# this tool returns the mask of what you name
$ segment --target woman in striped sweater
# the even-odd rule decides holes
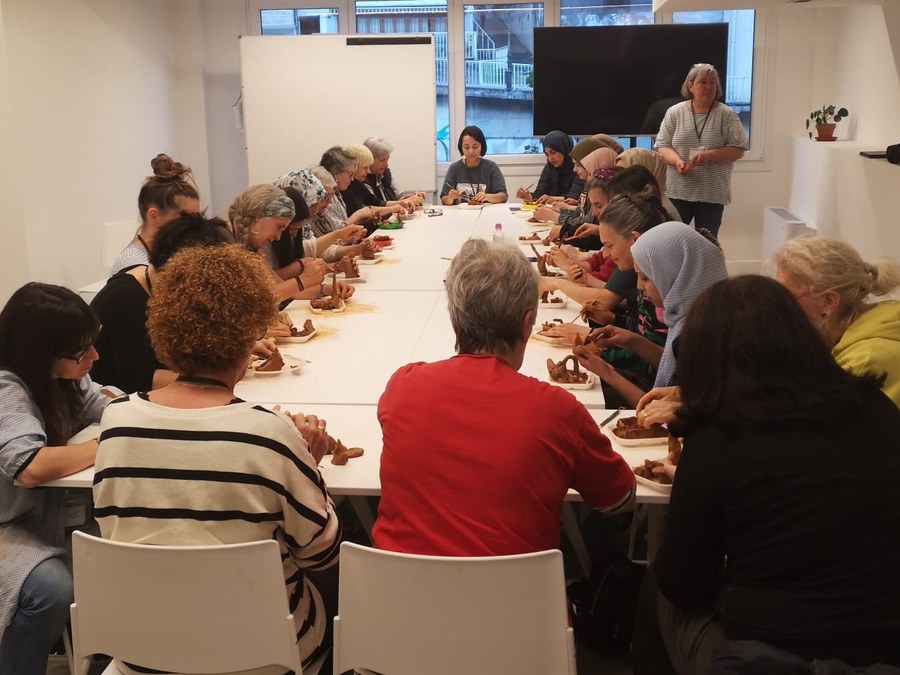
[[[271,274],[262,258],[237,245],[187,249],[175,255],[160,273],[148,309],[148,329],[153,347],[163,364],[181,374],[170,386],[122,399],[104,415],[97,457],[94,491],[95,515],[104,537],[118,541],[163,545],[211,545],[273,539],[281,545],[287,598],[296,623],[298,648],[305,663],[315,658],[331,642],[325,631],[331,622],[322,596],[306,572],[325,569],[337,563],[341,528],[317,465],[325,452],[324,420],[274,412],[236,398],[232,390],[245,372],[253,344],[275,317]]]

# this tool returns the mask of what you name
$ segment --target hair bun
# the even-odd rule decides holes
[[[150,161],[154,175],[161,179],[170,180],[183,180],[185,176],[191,174],[191,169],[179,162],[174,161],[171,157],[164,153],[160,153]]]

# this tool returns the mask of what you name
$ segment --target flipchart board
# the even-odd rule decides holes
[[[247,36],[240,38],[243,113],[249,184],[266,183],[286,172],[318,163],[323,152],[331,146],[360,143],[370,136],[380,136],[393,146],[390,163],[395,184],[405,190],[435,191],[436,183],[435,141],[435,53],[431,34],[413,35],[370,35]]]

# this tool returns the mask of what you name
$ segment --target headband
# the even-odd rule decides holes
[[[292,219],[295,215],[295,209],[293,201],[285,195],[279,195],[270,201],[263,209],[259,216],[260,218],[269,217],[283,217]]]

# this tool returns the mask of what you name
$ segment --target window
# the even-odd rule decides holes
[[[650,24],[663,21],[677,23],[726,22],[729,26],[728,72],[722,74],[726,103],[738,112],[749,138],[751,129],[754,52],[758,18],[755,10],[720,10],[654,14],[652,0],[545,0],[541,2],[498,0],[490,4],[469,4],[462,0],[325,0],[249,0],[251,26],[263,35],[303,35],[320,32],[393,33],[430,33],[434,36],[435,52],[436,112],[435,129],[437,161],[451,161],[457,157],[456,141],[463,126],[478,125],[486,134],[490,155],[542,154],[539,139],[532,135],[532,110],[533,28],[546,25],[578,26]],[[650,137],[637,137],[638,147],[650,147]],[[633,139],[620,137],[619,142],[628,147]],[[762,114],[754,124],[761,131]],[[759,32],[764,35],[764,23],[759,23]],[[757,147],[748,154],[759,156]]]
[[[755,15],[755,10],[727,10],[717,11],[678,12],[673,13],[673,23],[728,23],[728,54],[727,73],[719,75],[723,78],[724,97],[725,103],[734,109],[740,117],[746,133],[749,139],[751,127],[751,107],[753,72],[753,58]]]
[[[374,0],[356,0],[356,33],[433,33],[436,61],[435,67],[436,99],[436,153],[438,161],[449,161],[451,157],[449,106],[449,69],[447,13],[447,0],[411,0],[392,2],[385,2]]]
[[[513,154],[525,152],[543,152],[532,135],[532,97],[531,76],[533,65],[533,28],[543,26],[543,3],[465,5],[463,9],[465,85],[465,125],[478,125],[486,136],[488,152],[492,154]]]
[[[561,0],[560,17],[560,26],[567,26],[632,25],[637,24],[654,24],[652,2],[645,0]]]
[[[338,7],[328,8],[292,9],[264,9],[260,11],[260,35],[305,35],[323,33],[338,33],[339,17]]]

